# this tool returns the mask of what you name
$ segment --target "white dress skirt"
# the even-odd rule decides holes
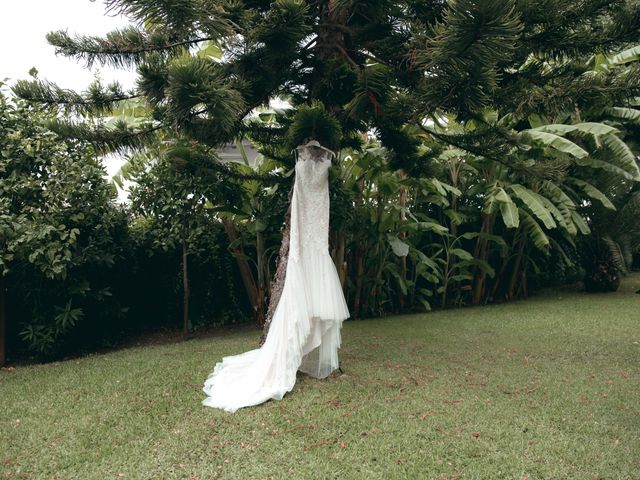
[[[310,146],[298,148],[299,155],[295,167],[295,176],[291,207],[290,242],[283,289],[265,341],[261,347],[236,355],[223,357],[215,366],[205,381],[203,389],[207,396],[202,402],[203,405],[233,412],[241,408],[260,404],[270,399],[279,400],[294,387],[298,370],[319,379],[327,377],[339,366],[338,353],[341,343],[341,323],[350,316],[337,272],[328,248],[329,212],[328,170],[331,164],[331,156],[326,150]]]

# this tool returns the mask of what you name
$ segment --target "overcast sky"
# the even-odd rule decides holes
[[[39,78],[53,81],[62,87],[80,91],[84,90],[98,73],[105,82],[118,81],[127,89],[133,87],[135,79],[135,72],[131,71],[113,69],[96,65],[91,69],[87,69],[83,64],[62,56],[56,56],[54,47],[47,43],[45,36],[49,31],[66,29],[70,33],[101,35],[111,30],[127,25],[129,20],[121,16],[107,16],[102,0],[0,0],[0,11],[2,15],[2,24],[0,28],[0,79],[9,78],[10,85],[18,79],[29,78],[28,71],[33,67],[37,68]],[[119,158],[111,158],[106,161],[107,173],[113,176],[122,162]]]
[[[70,33],[101,35],[111,30],[127,25],[127,19],[121,16],[107,16],[103,2],[99,0],[0,0],[3,21],[0,30],[0,75],[13,79],[26,78],[31,67],[37,67],[40,77],[57,82],[61,86],[82,91],[91,81],[95,73],[100,72],[105,80],[119,80],[127,87],[133,86],[134,73],[95,66],[89,70],[80,63],[62,56],[56,56],[54,47],[47,43],[45,36],[49,31],[66,29]]]

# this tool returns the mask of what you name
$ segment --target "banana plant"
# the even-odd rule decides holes
[[[515,125],[520,125],[512,115],[501,117],[490,111],[485,114],[484,122],[460,124],[449,116],[429,127],[435,132],[449,136],[472,133],[479,128],[495,128],[508,129],[508,134],[514,141],[514,146],[504,159],[484,158],[458,148],[448,148],[436,157],[436,161],[447,168],[448,178],[464,191],[464,198],[456,198],[456,216],[464,213],[457,205],[461,201],[465,209],[473,215],[475,204],[480,210],[480,224],[472,257],[482,262],[503,262],[495,282],[508,283],[505,294],[508,299],[519,290],[518,282],[530,256],[529,252],[532,247],[544,254],[553,246],[552,234],[567,238],[590,233],[588,222],[579,212],[584,203],[597,202],[606,208],[614,208],[608,196],[589,181],[592,171],[601,171],[620,180],[635,181],[640,175],[633,155],[620,136],[620,129],[603,122],[588,122],[560,123],[561,120],[571,120],[571,115],[555,118],[553,122],[541,116],[533,115],[528,118],[529,128],[516,130]],[[486,270],[476,266],[472,289],[472,303],[477,304],[487,299]],[[512,240],[512,254],[501,257],[485,236],[498,232]],[[509,282],[502,280],[508,267],[512,269]],[[460,174],[460,166],[464,166],[468,178]],[[460,222],[452,223],[455,232]],[[471,186],[467,189],[463,188],[465,183]]]

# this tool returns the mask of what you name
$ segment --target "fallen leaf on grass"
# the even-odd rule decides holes
[[[305,445],[304,446],[304,450],[308,450],[310,448],[323,445],[327,445],[328,444],[337,442],[339,440],[336,438],[325,441],[317,442],[309,446]]]

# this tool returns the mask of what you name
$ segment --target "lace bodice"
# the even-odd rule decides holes
[[[331,153],[318,147],[298,147],[298,158],[295,168],[295,177],[294,190],[292,198],[292,225],[298,225],[297,229],[292,228],[290,240],[290,255],[294,258],[299,258],[299,255],[328,253],[329,209],[328,170],[331,165]],[[294,221],[293,215],[297,215],[297,221]]]

